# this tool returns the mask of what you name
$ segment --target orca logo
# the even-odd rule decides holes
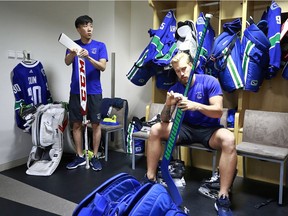
[[[202,25],[206,24],[205,23],[204,19],[202,18],[204,17],[199,17],[197,20],[197,24]]]
[[[252,80],[250,84],[253,86],[257,86],[258,85],[258,81],[256,80]]]
[[[144,83],[145,81],[145,79],[139,79],[139,81],[138,79],[139,83]]]
[[[171,18],[172,17],[172,13],[170,12],[168,12],[166,16],[167,18]]]
[[[271,10],[276,10],[274,9],[278,8],[278,4],[275,2],[273,2],[270,7]]]
[[[203,98],[203,94],[201,92],[197,92],[196,94],[196,98],[200,100],[201,99]]]
[[[92,54],[96,54],[97,52],[97,48],[92,48],[91,52]]]

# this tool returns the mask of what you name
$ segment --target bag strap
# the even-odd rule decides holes
[[[214,68],[218,71],[222,71],[226,68],[227,64],[227,62],[228,58],[232,51],[235,45],[236,41],[238,37],[236,33],[235,35],[234,33],[233,38],[231,42],[227,48],[227,51],[225,52],[221,51],[223,52],[217,57],[216,57],[212,54],[210,57],[210,61],[211,59],[214,63]],[[222,65],[221,64],[220,68],[218,67],[216,63],[218,59],[222,58],[223,57],[224,57],[224,61]],[[226,49],[225,47],[224,51]]]
[[[104,215],[104,213],[108,205],[108,201],[105,197],[98,193],[97,192],[93,201],[92,206],[82,208],[78,215],[79,216],[87,216],[100,215]]]

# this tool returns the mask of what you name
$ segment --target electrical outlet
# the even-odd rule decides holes
[[[23,51],[16,51],[17,60],[18,59],[23,59],[24,58]]]
[[[11,59],[15,59],[16,55],[15,51],[13,50],[8,50],[8,58]]]

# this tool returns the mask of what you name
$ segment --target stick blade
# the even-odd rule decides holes
[[[181,205],[183,201],[181,196],[176,185],[175,184],[169,172],[168,167],[170,161],[164,160],[162,160],[161,165],[161,170],[163,179],[165,180],[169,191],[172,199],[177,206],[181,206]]]
[[[204,17],[211,19],[212,19],[213,15],[208,13],[204,15],[206,16]]]
[[[61,33],[58,39],[59,43],[60,43],[64,46],[70,50],[77,49],[78,51],[79,53],[81,49],[82,49],[80,45],[77,44],[71,39],[66,35],[63,33]],[[77,54],[79,54],[78,52]]]

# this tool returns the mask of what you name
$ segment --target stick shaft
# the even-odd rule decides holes
[[[87,125],[88,124],[87,117],[87,94],[86,79],[85,60],[81,58],[78,57],[79,78],[79,82],[80,98],[81,112],[83,116],[84,134],[84,145],[85,149],[86,165],[86,169],[88,169],[90,168],[88,151],[89,151],[88,144]]]
[[[161,170],[163,177],[163,178],[167,184],[169,190],[172,198],[176,205],[180,206],[182,202],[182,198],[169,172],[168,168],[173,150],[176,143],[176,139],[177,139],[184,116],[184,115],[181,109],[177,108],[176,113],[172,127],[169,136],[168,141],[167,141],[161,165]],[[206,16],[205,25],[202,34],[196,53],[191,70],[191,72],[184,92],[184,96],[186,97],[188,93],[197,64],[199,59],[200,54],[209,23],[210,21],[211,15]]]
[[[87,116],[85,115],[83,116],[84,132],[84,145],[85,149],[86,165],[86,169],[90,169],[89,159],[89,155],[88,153],[89,149],[88,144],[88,138],[87,125],[88,121],[87,120]]]

